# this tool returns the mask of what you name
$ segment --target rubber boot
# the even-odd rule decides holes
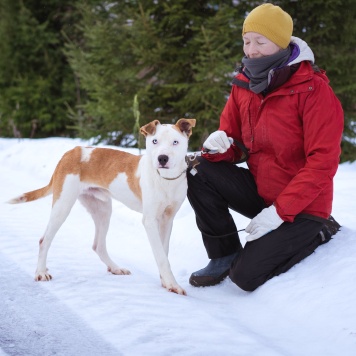
[[[212,286],[218,284],[226,278],[229,274],[231,264],[237,255],[237,253],[233,253],[235,254],[230,255],[220,258],[211,259],[207,266],[202,269],[192,273],[190,277],[189,282],[192,286],[199,287]]]

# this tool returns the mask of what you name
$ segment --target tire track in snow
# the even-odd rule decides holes
[[[74,314],[60,301],[43,288],[40,284],[35,282],[14,263],[0,252],[0,355],[19,356],[75,356],[95,356],[99,355],[112,356],[118,356],[122,353],[104,340],[82,320]]]

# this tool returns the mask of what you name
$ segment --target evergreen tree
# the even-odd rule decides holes
[[[88,100],[84,107],[85,116],[84,121],[92,125],[93,131],[98,130],[102,136],[111,131],[122,134],[114,137],[121,139],[125,134],[131,133],[134,125],[132,110],[133,97],[137,94],[140,100],[140,110],[143,123],[157,118],[164,122],[172,122],[181,117],[195,117],[199,122],[191,141],[192,147],[198,148],[203,138],[212,128],[218,126],[219,116],[230,88],[231,76],[235,66],[236,58],[241,51],[241,24],[243,16],[238,14],[238,8],[231,5],[231,1],[200,1],[178,0],[171,2],[144,0],[141,1],[115,2],[108,6],[96,6],[94,12],[91,6],[82,6],[80,10],[84,19],[82,28],[84,41],[84,45],[79,48],[76,43],[69,44],[67,54],[74,69],[80,79],[82,88],[88,94]]]
[[[207,134],[217,128],[220,114],[230,89],[230,83],[235,63],[242,59],[241,26],[246,13],[265,1],[195,1],[183,0],[169,1],[134,0],[114,3],[95,11],[87,7],[83,34],[85,46],[74,55],[74,48],[70,52],[72,63],[82,82],[82,87],[88,92],[88,101],[84,108],[86,119],[93,126],[93,131],[103,129],[103,133],[111,131],[132,132],[134,119],[131,110],[134,95],[139,94],[142,121],[148,121],[156,118],[169,122],[183,116],[193,116],[199,121],[192,139],[192,148],[197,149]],[[332,86],[342,103],[345,111],[345,131],[342,160],[356,159],[356,151],[354,143],[355,129],[355,55],[356,28],[353,22],[356,4],[352,1],[329,0],[303,1],[276,0],[274,4],[279,5],[292,15],[295,23],[295,35],[307,41],[316,54],[316,63],[327,71]]]
[[[71,26],[72,1],[46,0],[0,0],[0,134],[5,136],[40,137],[69,134],[66,125],[68,121],[66,103],[74,105],[75,95],[75,83],[73,73],[63,53],[64,40],[61,34],[62,27]]]
[[[192,63],[190,63],[190,69],[192,73],[192,79],[190,83],[183,82],[170,84],[178,90],[183,90],[184,94],[178,102],[172,104],[177,111],[183,112],[188,109],[191,116],[196,117],[199,123],[194,133],[199,136],[201,144],[210,133],[218,128],[219,124],[220,115],[231,89],[231,81],[234,74],[234,71],[242,57],[242,47],[241,30],[243,17],[239,8],[224,4],[220,4],[216,9],[214,15],[207,18],[199,25],[194,26],[195,34],[191,44],[192,48],[196,54]]]
[[[117,9],[118,5],[113,3],[111,7],[100,2],[93,6],[85,1],[77,7],[83,18],[78,30],[82,35],[76,40],[69,41],[66,48],[66,54],[80,83],[81,100],[80,111],[76,112],[74,107],[71,111],[76,122],[76,127],[81,137],[97,137],[97,141],[106,139],[109,144],[124,144],[123,139],[133,132],[134,120],[132,109],[133,100],[138,88],[137,69],[136,65],[137,61],[134,57],[130,46],[131,38],[129,15],[126,8],[128,4]]]
[[[141,125],[156,118],[164,122],[173,122],[181,117],[193,117],[197,119],[197,127],[191,139],[191,149],[199,149],[207,134],[217,129],[220,115],[230,91],[234,69],[243,56],[241,34],[243,19],[249,11],[265,1],[197,0],[154,1],[150,0],[101,1],[97,0],[0,0],[0,135],[8,136],[39,137],[54,135],[78,135],[82,137],[95,137],[113,144],[134,144],[135,138],[132,134],[137,123],[133,113],[133,101],[136,94],[139,101]],[[356,27],[353,20],[356,4],[353,0],[326,0],[304,1],[275,0],[274,4],[279,5],[293,16],[295,27],[294,34],[307,42],[315,53],[317,65],[326,70],[332,86],[345,109],[345,127],[342,160],[356,160],[355,128],[356,74]]]

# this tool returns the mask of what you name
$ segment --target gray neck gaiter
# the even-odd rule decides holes
[[[268,76],[270,71],[277,68],[281,67],[287,63],[290,57],[291,53],[289,45],[287,48],[276,53],[272,55],[259,58],[248,58],[245,56],[243,57],[242,62],[244,66],[244,70],[245,74],[249,77],[250,81],[249,86],[251,91],[255,92],[256,94],[260,93],[265,90],[268,86]]]

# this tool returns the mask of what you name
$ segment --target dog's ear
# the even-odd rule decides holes
[[[181,132],[185,133],[188,137],[188,138],[191,136],[192,132],[192,127],[195,127],[196,120],[194,119],[187,119],[181,118],[183,119],[179,119],[176,123],[175,126],[177,126]]]
[[[161,123],[157,120],[155,120],[145,125],[140,128],[140,133],[147,137],[147,135],[154,135],[156,131],[156,126],[160,124]]]

